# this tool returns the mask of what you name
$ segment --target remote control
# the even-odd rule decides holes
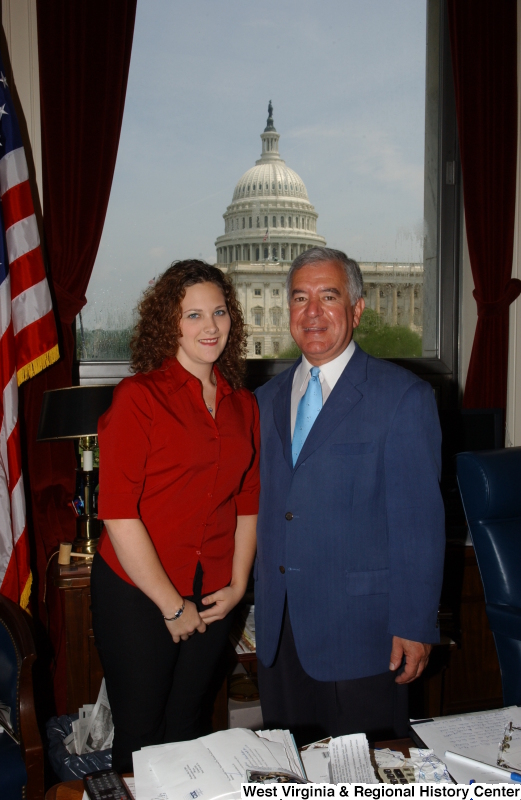
[[[108,769],[95,772],[85,775],[83,779],[85,788],[90,800],[133,800],[132,796],[124,784],[116,771]]]

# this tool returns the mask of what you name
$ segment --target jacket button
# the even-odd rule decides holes
[[[293,514],[291,512],[287,512],[285,515],[286,520],[291,521],[293,518]]]
[[[279,566],[279,571],[283,574],[285,574],[285,567],[283,566]]]

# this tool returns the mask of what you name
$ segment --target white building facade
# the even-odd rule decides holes
[[[266,128],[261,135],[262,153],[256,164],[241,177],[235,188],[232,200],[224,215],[225,233],[216,240],[217,266],[231,276],[249,329],[247,358],[277,357],[291,346],[293,341],[289,331],[289,314],[287,306],[285,282],[291,263],[299,254],[314,246],[326,246],[326,240],[317,233],[317,213],[309,200],[305,186],[300,176],[288,167],[278,153],[279,136],[274,127],[271,100]],[[421,334],[423,322],[423,288],[424,266],[420,263],[360,262],[364,282],[364,296],[367,306],[377,313],[384,325],[403,325]]]
[[[326,246],[325,238],[317,234],[317,213],[309,200],[304,183],[298,174],[288,167],[280,156],[278,147],[280,135],[274,128],[272,106],[270,101],[266,128],[261,135],[262,153],[256,164],[241,177],[234,190],[232,201],[223,216],[225,223],[225,233],[216,239],[217,266],[230,275],[236,288],[250,332],[248,339],[248,357],[276,356],[290,346],[289,321],[285,291],[285,279],[291,263],[297,255],[314,246]]]

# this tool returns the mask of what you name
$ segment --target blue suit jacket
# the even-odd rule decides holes
[[[387,672],[393,635],[424,642],[436,642],[439,638],[436,622],[442,576],[445,535],[443,506],[439,488],[441,435],[432,387],[406,370],[368,355],[358,347],[319,414],[293,469],[291,450],[290,410],[293,376],[298,363],[257,390],[261,421],[261,495],[258,525],[258,552],[254,571],[257,653],[264,665],[271,665],[276,655],[286,595],[298,655],[305,671],[317,680],[345,680]]]

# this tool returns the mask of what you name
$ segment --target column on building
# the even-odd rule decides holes
[[[249,294],[251,283],[245,281],[244,286],[244,301],[243,306],[244,318],[247,325],[251,324],[252,320],[250,320],[250,312],[248,300],[249,298]]]
[[[412,328],[414,327],[414,321],[415,299],[415,287],[412,283],[409,288],[409,327]]]
[[[270,324],[269,314],[270,308],[270,302],[269,298],[270,282],[264,282],[264,333],[269,335],[264,335],[264,352],[265,354],[269,352],[271,353],[271,347],[272,346],[268,347],[268,343],[272,340],[269,338]]]

